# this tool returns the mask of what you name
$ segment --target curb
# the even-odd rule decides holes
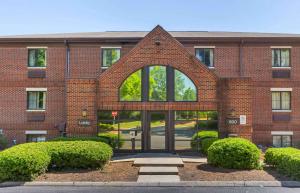
[[[52,182],[37,181],[33,182],[8,182],[0,183],[0,187],[24,186],[78,186],[99,187],[107,186],[114,187],[300,187],[300,181],[192,181],[170,182]]]

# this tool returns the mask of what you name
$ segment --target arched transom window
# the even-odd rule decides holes
[[[169,66],[161,66],[158,65],[154,66],[148,66],[141,69],[131,74],[122,84],[120,88],[119,93],[120,101],[160,101],[164,102],[181,101],[197,101],[197,91],[196,87],[189,77],[177,70]]]

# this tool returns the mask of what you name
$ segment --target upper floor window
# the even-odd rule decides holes
[[[38,89],[32,88],[34,89],[28,88],[27,91],[27,110],[45,110],[46,104],[46,89]]]
[[[272,49],[272,67],[290,67],[290,49],[288,48],[276,48]]]
[[[29,48],[28,51],[28,67],[46,67],[46,49],[44,48]]]
[[[102,48],[102,68],[107,68],[109,67],[120,59],[121,52],[121,48]]]
[[[195,48],[195,54],[198,59],[207,66],[210,67],[214,67],[214,49],[212,48]]]
[[[289,91],[273,91],[272,94],[272,110],[291,110],[291,92]]]
[[[192,81],[186,75],[179,71],[169,66],[157,66],[148,66],[141,69],[131,74],[122,84],[119,91],[120,97],[119,95],[120,101],[197,101],[197,94],[196,87]]]

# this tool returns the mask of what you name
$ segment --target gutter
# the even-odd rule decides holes
[[[239,62],[240,76],[243,77],[244,77],[244,72],[243,57],[243,49],[244,41],[245,40],[241,39],[239,45]]]

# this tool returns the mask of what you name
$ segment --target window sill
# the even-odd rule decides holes
[[[288,112],[289,113],[293,111],[291,110],[272,110],[272,112]]]
[[[101,67],[101,69],[108,69],[110,67]]]
[[[46,69],[46,67],[27,67],[27,69]]]
[[[272,69],[285,69],[283,70],[291,69],[291,67],[272,67]]]
[[[27,109],[26,112],[45,112],[47,110],[32,110],[34,109],[30,110],[32,109]]]
[[[207,67],[210,69],[215,69],[215,67],[213,66],[211,67]]]

